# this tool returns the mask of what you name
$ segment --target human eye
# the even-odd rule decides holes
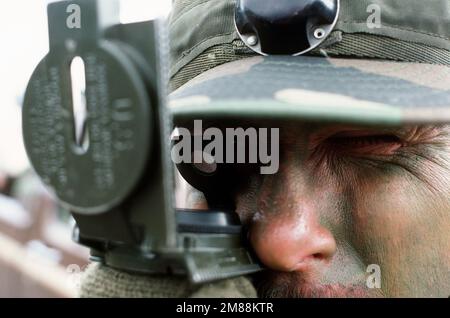
[[[353,131],[351,132],[344,132],[338,133],[328,138],[325,142],[325,146],[330,151],[338,155],[345,156],[359,157],[382,156],[394,156],[406,143],[398,136],[394,134],[365,131]]]

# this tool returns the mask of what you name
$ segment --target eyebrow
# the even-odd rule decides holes
[[[423,126],[417,125],[394,127],[374,127],[360,126],[337,125],[320,128],[310,134],[310,141],[321,141],[334,136],[350,137],[355,136],[393,135],[407,142],[417,143],[420,142],[431,141],[444,135],[450,136],[450,125],[429,125]]]
[[[334,125],[332,126],[322,127],[314,130],[309,136],[309,141],[313,143],[320,142],[333,137],[371,136],[378,135],[391,135],[400,136],[405,129],[404,127],[394,127],[396,128],[388,127],[371,127],[361,126],[339,125]]]

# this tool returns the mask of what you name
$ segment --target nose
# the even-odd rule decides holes
[[[258,217],[253,218],[250,228],[250,240],[253,247],[260,260],[268,267],[276,271],[290,272],[295,271],[307,271],[318,265],[329,263],[336,251],[336,241],[330,230],[322,223],[328,216],[329,209],[333,208],[333,202],[337,199],[329,187],[328,183],[312,181],[316,179],[309,175],[312,169],[308,169],[306,163],[297,159],[301,155],[295,156],[289,153],[285,157],[278,174],[265,178],[261,185],[257,200]]]
[[[269,217],[262,217],[252,225],[250,232],[250,240],[255,251],[261,261],[269,268],[278,271],[290,272],[295,271],[308,271],[313,266],[324,263],[328,263],[332,258],[336,250],[336,242],[331,232],[327,229],[319,224],[316,216],[312,210],[303,209],[302,215],[296,215],[296,213],[276,214]]]

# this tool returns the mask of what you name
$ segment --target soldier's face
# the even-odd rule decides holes
[[[296,124],[280,130],[280,171],[274,175],[254,175],[244,180],[236,196],[237,209],[242,221],[250,227],[250,241],[260,259],[270,270],[257,279],[261,296],[289,297],[414,296],[450,296],[450,127],[409,127],[401,129],[377,129],[335,126],[303,126]]]

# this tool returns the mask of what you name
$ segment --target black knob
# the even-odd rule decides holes
[[[237,31],[241,38],[251,49],[260,54],[265,55],[274,55],[278,54],[287,55],[301,55],[319,46],[328,36],[332,31],[337,21],[339,13],[340,0],[238,0],[236,5],[235,18]]]

